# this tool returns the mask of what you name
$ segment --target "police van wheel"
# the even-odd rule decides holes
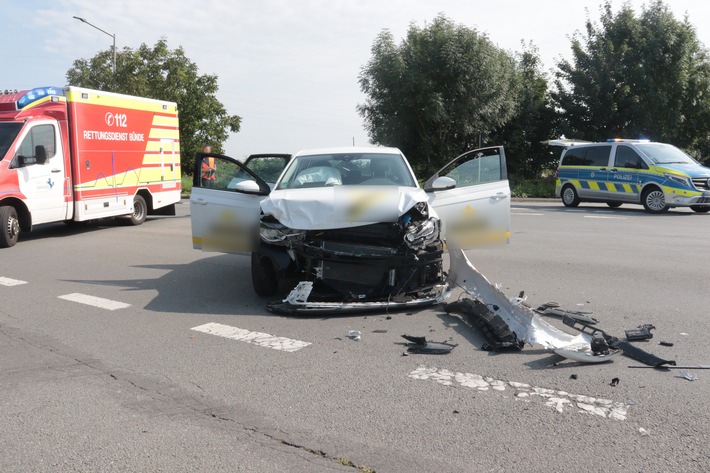
[[[134,210],[130,217],[130,221],[132,225],[141,225],[145,221],[147,214],[147,205],[145,199],[139,195],[134,196],[134,204],[133,202]]]
[[[642,203],[646,211],[650,213],[660,213],[668,211],[669,209],[665,202],[665,197],[663,191],[658,188],[653,187],[645,190],[642,195]]]
[[[607,202],[607,205],[611,208],[617,208],[621,206],[623,204],[619,202]]]
[[[576,191],[574,187],[569,185],[562,188],[562,200],[563,204],[567,207],[576,207],[579,205],[580,201]]]
[[[272,296],[278,291],[278,281],[273,267],[270,262],[263,260],[256,252],[252,252],[251,257],[251,271],[253,288],[256,294],[263,297]]]
[[[0,230],[0,248],[5,248],[14,246],[18,239],[20,231],[20,225],[16,209],[11,206],[2,206],[0,209],[0,224],[2,228]]]
[[[705,213],[710,212],[710,205],[693,205],[689,207],[695,212],[700,213]]]

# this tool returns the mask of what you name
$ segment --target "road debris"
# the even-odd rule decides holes
[[[458,345],[442,342],[428,342],[425,337],[421,337],[406,335],[402,335],[403,338],[411,342],[408,346],[407,353],[414,354],[448,354]]]
[[[650,324],[639,325],[636,329],[625,330],[626,339],[630,341],[635,341],[648,340],[654,337],[651,331],[656,328],[654,325]]]
[[[663,341],[659,342],[659,345],[663,346],[670,347],[674,346],[674,343],[666,341]]]
[[[487,340],[482,349],[488,351],[499,351],[509,349],[521,350],[524,346],[524,342],[518,338],[517,334],[511,330],[507,323],[498,315],[496,315],[481,301],[469,298],[465,298],[454,302],[444,304],[444,308],[447,313],[457,313],[463,315],[466,320],[473,326],[479,329]]]
[[[638,430],[639,435],[643,437],[648,435],[648,432],[642,427],[641,426]]]
[[[354,341],[360,341],[362,336],[362,332],[355,330],[350,330],[348,333],[347,337]]]
[[[620,380],[618,377],[616,377],[612,379],[610,384],[609,385],[613,387],[615,387],[619,384]]]
[[[686,379],[690,381],[695,381],[699,379],[696,375],[692,374],[686,370],[679,370],[676,375],[675,377],[678,378],[682,378]]]
[[[598,324],[598,320],[590,316],[591,312],[573,311],[560,308],[559,304],[555,302],[549,302],[541,305],[534,310],[544,316],[554,316],[559,318],[568,317],[590,325]]]

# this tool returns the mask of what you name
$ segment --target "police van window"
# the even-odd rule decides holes
[[[647,169],[647,167],[636,151],[627,146],[617,146],[614,163],[614,167],[619,168],[642,169]]]
[[[17,154],[26,158],[25,162],[28,164],[32,163],[36,160],[38,147],[44,147],[48,159],[53,157],[56,151],[55,132],[54,125],[48,124],[46,125],[39,125],[32,128],[23,140],[18,150]]]
[[[589,163],[588,166],[595,166],[604,167],[608,165],[611,146],[595,146],[593,147],[588,147],[584,148],[586,152],[585,157],[585,161]]]
[[[583,148],[573,147],[568,149],[562,161],[561,165],[567,165],[571,166],[576,165],[585,165],[585,158],[584,160],[585,151]]]

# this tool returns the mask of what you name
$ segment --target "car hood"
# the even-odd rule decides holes
[[[695,164],[667,163],[669,164],[656,164],[656,169],[662,172],[671,172],[669,173],[681,172],[692,178],[710,177],[710,169],[701,165]]]
[[[303,230],[337,229],[383,222],[393,222],[418,203],[428,201],[426,194],[422,188],[390,186],[333,186],[329,187],[275,190],[261,202],[261,209],[264,215],[271,215],[288,228]]]

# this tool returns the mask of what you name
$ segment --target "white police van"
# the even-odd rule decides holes
[[[673,207],[690,207],[694,212],[705,213],[710,211],[710,170],[673,145],[642,140],[625,140],[615,139],[608,142],[576,144],[568,147],[563,151],[557,171],[556,194],[566,207],[576,207],[581,202],[605,202],[613,209],[625,203],[642,204],[648,213],[663,213]]]

